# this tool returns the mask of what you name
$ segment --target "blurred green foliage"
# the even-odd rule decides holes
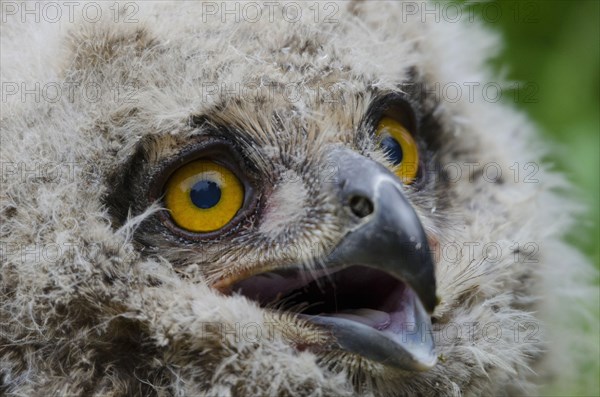
[[[576,1],[539,0],[512,1],[498,1],[500,15],[491,11],[482,19],[502,32],[505,40],[503,56],[494,62],[501,68],[508,66],[508,78],[535,84],[539,89],[530,101],[523,95],[519,95],[520,107],[529,113],[541,128],[542,132],[555,142],[554,152],[557,168],[564,172],[580,191],[574,192],[588,206],[589,212],[582,220],[588,228],[580,230],[572,238],[594,262],[600,269],[600,211],[599,207],[600,173],[600,2],[596,0]]]

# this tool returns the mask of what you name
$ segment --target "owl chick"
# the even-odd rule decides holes
[[[570,321],[569,312],[589,296],[581,279],[591,274],[584,258],[560,239],[572,225],[575,206],[560,193],[569,185],[539,161],[546,152],[527,118],[498,98],[502,90],[485,65],[500,41],[473,22],[425,18],[422,7],[436,8],[432,3],[407,2],[247,3],[188,2],[92,3],[2,3],[2,148],[0,308],[0,390],[7,395],[156,396],[287,395],[467,396],[533,394],[554,375],[556,366],[571,367],[576,333],[562,334],[558,323]]]

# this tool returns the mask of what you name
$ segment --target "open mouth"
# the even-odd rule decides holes
[[[381,270],[365,266],[356,265],[322,270],[308,271],[296,269],[279,270],[258,274],[238,282],[231,287],[233,291],[259,303],[261,307],[293,312],[316,324],[329,327],[337,338],[340,349],[349,351],[384,364],[410,370],[423,370],[431,368],[436,362],[430,331],[431,327],[430,319],[414,291],[404,282]]]
[[[232,291],[255,301],[266,310],[274,310],[299,316],[325,329],[333,341],[317,348],[339,350],[375,362],[407,371],[422,371],[432,368],[437,360],[433,340],[430,316],[438,303],[435,278],[435,265],[428,243],[428,237],[415,210],[403,193],[403,185],[391,171],[373,161],[350,150],[335,146],[328,154],[338,167],[334,179],[323,188],[345,211],[347,225],[337,244],[324,256],[315,259],[322,267],[315,270],[304,270],[301,266],[258,273],[258,269],[246,268],[242,274],[227,275],[216,282],[215,287],[222,291]],[[354,203],[369,203],[370,211],[361,211]]]

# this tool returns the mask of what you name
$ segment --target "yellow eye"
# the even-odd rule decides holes
[[[415,178],[417,174],[419,163],[418,147],[412,136],[402,124],[395,120],[389,117],[383,117],[380,121],[377,127],[377,134],[380,138],[380,144],[389,159],[395,167],[394,171],[399,178],[406,184],[410,184]]]
[[[244,200],[244,188],[239,179],[227,168],[209,160],[197,160],[181,167],[171,176],[166,185],[165,201],[166,207],[170,212],[172,218],[178,226],[192,232],[210,232],[215,231],[227,225],[241,208]]]

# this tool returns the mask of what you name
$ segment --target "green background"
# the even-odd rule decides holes
[[[500,30],[505,38],[505,47],[502,57],[494,62],[501,71],[508,66],[508,78],[526,82],[533,82],[540,88],[531,101],[526,101],[525,95],[520,96],[520,106],[527,111],[540,126],[543,133],[555,143],[553,152],[558,170],[564,171],[580,190],[577,195],[588,205],[589,213],[584,220],[589,232],[574,238],[600,269],[599,189],[600,151],[600,29],[600,0],[583,1],[528,0],[518,2],[512,1],[499,1],[501,15],[497,17],[491,13],[484,21]]]
[[[588,207],[579,222],[581,226],[569,237],[591,260],[600,270],[600,219],[599,207],[600,175],[600,1],[523,0],[472,4],[471,9],[484,23],[502,34],[504,39],[504,48],[499,58],[492,62],[498,72],[507,73],[507,80],[533,84],[539,89],[529,101],[525,95],[520,95],[517,102],[538,124],[543,135],[548,138],[552,149],[552,157],[548,159],[574,183],[577,189],[573,194]],[[552,385],[544,392],[555,395],[600,395],[599,381],[600,375],[599,357],[590,357],[585,367],[580,369],[580,380],[571,385]],[[592,302],[597,317],[600,302]],[[586,332],[599,333],[597,327],[586,328]],[[600,335],[595,335],[595,339],[600,345]],[[515,100],[513,95],[509,95],[511,101]]]

